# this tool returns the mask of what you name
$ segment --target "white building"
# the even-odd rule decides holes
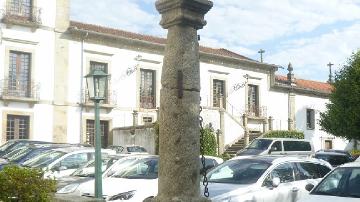
[[[160,81],[165,39],[82,23],[69,21],[69,0],[0,0],[0,8],[3,12],[0,25],[0,118],[1,144],[10,139],[23,138],[60,142],[93,142],[94,124],[93,104],[87,100],[84,77],[91,68],[100,68],[110,74],[107,98],[101,105],[101,121],[104,144],[122,144],[113,133],[114,129],[133,125],[133,110],[137,111],[136,122],[140,125],[156,121],[159,102],[161,85]],[[243,137],[245,132],[263,132],[269,129],[278,130],[296,129],[304,132],[305,138],[313,141],[316,149],[328,147],[339,149],[345,148],[347,142],[321,131],[316,121],[319,117],[319,112],[324,110],[331,88],[330,84],[306,80],[294,79],[290,72],[288,77],[276,75],[277,66],[256,61],[225,49],[216,49],[201,46],[200,50],[201,90],[201,104],[204,108],[202,114],[206,123],[212,123],[213,128],[221,130],[220,143],[223,148],[230,145]],[[247,121],[243,119],[244,113]]]

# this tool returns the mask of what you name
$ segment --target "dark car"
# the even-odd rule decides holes
[[[1,157],[12,151],[20,148],[21,147],[31,144],[51,144],[50,142],[40,141],[32,140],[22,139],[18,139],[16,140],[10,140],[6,142],[6,143],[1,146],[0,147],[0,157]]]
[[[0,164],[0,170],[6,165],[11,164],[15,164],[20,165],[26,161],[37,156],[38,155],[42,154],[52,149],[57,148],[64,147],[68,147],[72,145],[68,144],[31,144],[26,146],[25,146],[8,153],[8,154],[3,156],[3,158],[6,158],[6,161],[1,161]]]
[[[315,158],[321,159],[326,161],[330,163],[333,167],[337,167],[338,166],[346,163],[351,162],[353,161],[352,157],[346,154],[346,153],[330,151],[320,151],[316,153],[315,154]]]

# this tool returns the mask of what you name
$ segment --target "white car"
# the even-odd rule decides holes
[[[157,195],[158,184],[158,156],[147,156],[138,160],[125,169],[115,173],[107,178],[103,178],[103,196],[106,201],[120,201],[125,200],[129,202],[136,202],[143,201],[145,198]],[[87,187],[87,190],[84,190],[82,195],[89,197],[94,197],[94,180],[84,183],[84,187]]]
[[[103,180],[103,185],[104,183],[105,179],[111,177],[111,176],[121,172],[129,166],[140,159],[145,158],[150,155],[130,155],[120,159],[115,162],[107,169],[103,172],[102,176]],[[88,179],[88,180],[81,182],[76,182],[65,185],[67,186],[62,186],[57,192],[57,194],[63,194],[76,196],[80,196],[85,192],[93,192],[88,190],[90,190],[94,189],[94,180],[92,179]],[[89,181],[92,181],[89,183],[85,183]]]
[[[94,155],[95,151],[94,148],[78,147],[68,147],[64,148],[59,148],[50,150],[46,152],[42,155],[28,161],[24,162],[23,166],[27,167],[38,168],[42,169],[44,172],[44,178],[54,178],[56,179],[60,177],[68,176],[74,172],[77,169],[86,164],[90,160],[94,159]],[[112,150],[101,149],[102,155],[109,155],[116,153]]]
[[[306,197],[298,202],[320,202],[324,201],[331,202],[360,202],[360,162],[351,162],[338,167],[330,173],[315,187],[315,189],[313,185],[306,185],[306,189],[311,191],[308,197]]]
[[[330,164],[322,160],[306,157],[298,157],[292,156],[288,157],[276,155],[272,156],[236,157],[225,162],[210,171],[207,175],[209,196],[212,201],[231,202],[284,202],[295,201],[309,194],[305,189],[305,185],[310,183],[315,184],[319,182],[321,178],[325,176],[332,168]]]

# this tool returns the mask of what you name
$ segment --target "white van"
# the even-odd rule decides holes
[[[310,141],[302,139],[282,138],[257,138],[250,143],[247,147],[237,152],[237,156],[261,155],[270,155],[268,154],[277,155],[310,155],[314,154],[313,146]]]

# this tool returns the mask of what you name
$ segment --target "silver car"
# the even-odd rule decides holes
[[[209,195],[212,201],[230,202],[248,202],[252,201],[271,202],[283,202],[296,201],[309,193],[305,189],[305,185],[309,183],[317,184],[332,168],[331,165],[325,161],[308,157],[297,157],[293,156],[289,157],[279,156],[273,156],[236,157],[225,162],[216,167],[208,173],[207,178],[209,183],[208,185]]]

